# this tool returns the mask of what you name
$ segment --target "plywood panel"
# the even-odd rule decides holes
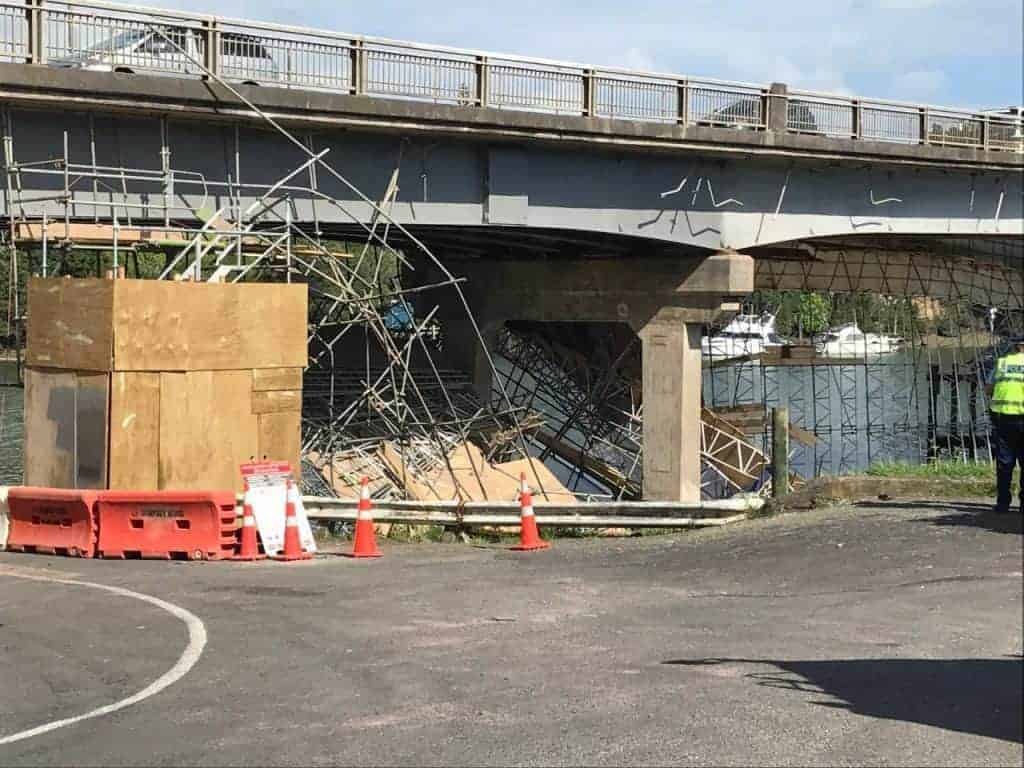
[[[75,488],[104,489],[107,485],[107,438],[109,387],[109,374],[78,372],[77,377],[77,391],[75,409],[76,420],[75,433],[76,452]]]
[[[144,280],[117,280],[114,298],[114,365],[116,370],[163,371],[235,370],[261,368],[300,368],[306,363],[307,287],[299,284],[253,284],[194,283]]]
[[[73,372],[38,370],[27,367],[24,372],[24,422],[25,426],[24,449],[24,481],[26,485],[65,488],[74,488],[75,458],[75,414],[76,378]]]
[[[257,456],[259,448],[258,429],[258,417],[252,412],[251,399],[252,373],[248,370],[236,371],[219,371],[214,373],[214,398],[210,423],[211,433],[218,441],[217,453],[220,459],[211,480],[216,488],[233,488],[237,491],[242,491],[242,482],[239,467],[242,463],[253,460]]]
[[[253,391],[301,390],[303,385],[303,368],[265,368],[253,370]]]
[[[252,392],[252,412],[258,414],[284,412],[301,412],[302,390],[290,390],[286,391]]]
[[[201,432],[192,439],[188,439],[191,432],[202,427],[202,422],[194,408],[190,407],[190,388],[197,388],[199,380],[183,373],[160,373],[159,410],[162,415],[159,425],[158,483],[160,489],[183,489],[194,488],[195,474],[209,458],[205,445],[206,439],[200,440]]]
[[[300,430],[301,414],[296,412],[286,412],[284,413],[266,413],[258,416],[259,444],[258,457],[263,460],[278,461],[287,461],[291,463],[297,477],[301,471],[300,458],[301,443],[300,438]]]
[[[157,490],[159,486],[160,386],[160,373],[116,372],[111,375],[109,487],[113,489],[134,490]]]
[[[28,318],[26,364],[32,366],[80,370],[105,371],[111,369],[113,344],[113,281],[94,279],[53,279],[31,278],[28,287]]]
[[[160,430],[159,482],[161,489],[242,489],[238,465],[256,456],[258,449],[257,418],[252,412],[251,399],[252,371],[201,371],[182,373],[160,373]]]

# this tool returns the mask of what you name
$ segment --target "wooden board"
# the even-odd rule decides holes
[[[493,465],[487,476],[487,486],[489,498],[496,501],[518,499],[520,474],[525,473],[528,483],[532,490],[535,505],[542,506],[546,503],[572,503],[576,501],[576,496],[566,488],[544,463],[535,458],[531,461],[523,459]]]
[[[109,371],[112,364],[113,336],[113,281],[96,279],[46,279],[33,277],[28,282],[28,321],[26,355],[26,365],[33,366],[76,370]]]
[[[110,489],[135,490],[159,490],[160,383],[160,373],[116,372],[111,375],[109,485]]]
[[[69,372],[26,368],[24,372],[24,481],[26,485],[61,488],[74,488],[75,462],[75,418],[76,378],[74,372]]]
[[[51,221],[47,223],[46,234],[49,241],[71,240],[78,244],[90,244],[113,245],[114,229],[112,224],[85,223],[73,222],[66,226],[63,221]],[[118,242],[123,246],[137,242],[144,242],[174,245],[183,245],[188,242],[188,237],[182,230],[170,230],[133,227],[118,227]],[[43,238],[43,228],[41,223],[25,222],[17,222],[16,227],[16,237],[18,241],[27,241],[41,242]]]
[[[253,370],[253,391],[301,390],[303,385],[303,368],[258,368]]]
[[[114,284],[114,370],[155,371],[196,371],[277,368],[301,368],[306,364],[307,288],[300,284],[237,284],[199,283],[145,280],[116,280]]]
[[[167,372],[160,374],[160,431],[159,482],[161,489],[242,489],[239,464],[256,457],[258,450],[258,423],[251,406],[252,373],[248,370],[238,371],[200,371],[183,373]]]
[[[533,491],[535,504],[572,502],[576,497],[536,458],[532,463],[525,459],[494,465],[488,464],[479,449],[470,442],[455,446],[448,456],[449,471],[443,462],[439,463],[429,477],[417,480],[406,474],[405,487],[408,498],[418,500],[455,500],[461,498],[466,501],[516,501],[518,497],[521,472],[526,472],[527,480]],[[402,457],[393,443],[385,442],[382,447],[381,457],[396,477],[402,478]],[[542,485],[547,497],[540,492]]]
[[[297,478],[301,473],[300,453],[301,449],[301,414],[297,412],[259,414],[257,418],[258,428],[258,456],[259,460],[288,461],[292,466]]]
[[[252,413],[257,414],[288,412],[301,412],[302,400],[302,390],[282,390],[280,391],[272,391],[252,392]]]
[[[75,487],[85,489],[105,489],[107,485],[108,408],[109,400],[109,373],[92,373],[80,372],[76,374],[77,390],[75,406]]]

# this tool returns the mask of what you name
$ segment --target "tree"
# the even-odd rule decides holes
[[[832,301],[830,295],[812,292],[802,292],[798,309],[798,325],[802,334],[811,335],[823,332],[828,328],[832,312]]]

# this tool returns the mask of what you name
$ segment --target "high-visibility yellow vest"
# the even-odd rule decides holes
[[[994,389],[991,404],[991,410],[995,413],[1006,415],[1024,415],[1024,353],[1014,353],[998,359],[995,372]]]

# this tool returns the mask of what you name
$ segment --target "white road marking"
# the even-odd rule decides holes
[[[72,579],[26,573],[4,568],[0,570],[0,575],[69,585],[90,587],[106,591],[120,596],[133,598],[160,608],[184,622],[188,630],[189,639],[187,646],[174,666],[144,689],[129,697],[82,714],[48,723],[0,738],[0,746],[30,738],[86,720],[110,714],[138,703],[168,688],[187,674],[200,658],[207,641],[207,634],[203,622],[188,610],[155,597],[119,587]]]

